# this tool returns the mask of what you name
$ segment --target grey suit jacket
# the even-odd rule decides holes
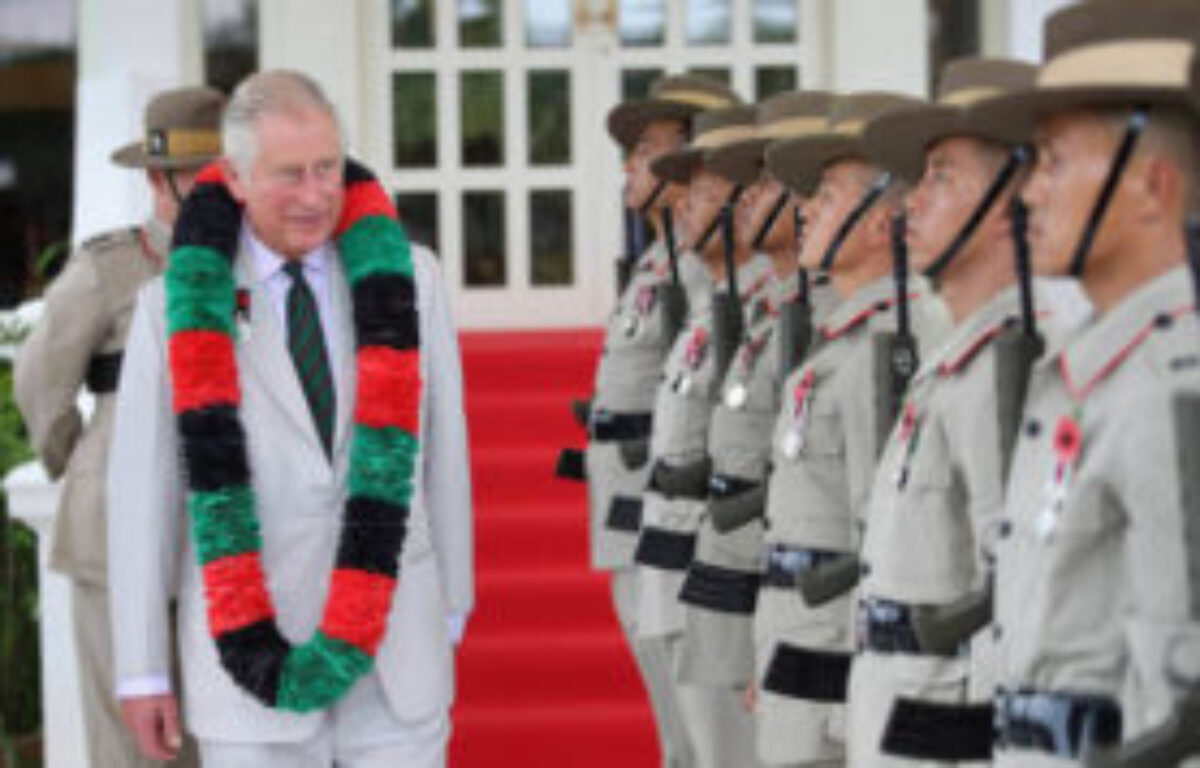
[[[186,715],[191,729],[203,740],[290,741],[309,737],[321,723],[322,714],[299,715],[269,710],[239,688],[221,666],[207,624],[201,576],[192,550],[168,371],[163,281],[149,283],[138,300],[118,395],[108,480],[110,577],[117,681],[168,673],[168,602],[176,596]],[[236,347],[242,395],[241,412],[263,540],[263,561],[281,632],[292,642],[306,642],[319,623],[336,550],[342,506],[346,498],[355,383],[352,313],[348,286],[337,258],[331,280],[331,356],[337,396],[337,421],[332,465],[324,455],[286,347],[285,335],[249,257],[240,253],[235,268],[239,287],[250,290],[249,332],[241,334]],[[444,622],[446,612],[469,613],[473,603],[472,531],[469,472],[458,347],[436,263],[429,251],[414,244],[413,253],[420,320],[422,391],[419,461],[407,537],[387,631],[376,656],[376,670],[396,717],[415,720],[448,705],[453,695],[452,653]]]

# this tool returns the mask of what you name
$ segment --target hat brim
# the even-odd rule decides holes
[[[663,120],[673,120],[687,124],[700,109],[693,105],[665,101],[643,100],[620,104],[613,108],[608,114],[607,125],[611,137],[626,150],[630,149],[637,143],[647,126],[656,121]]]
[[[697,148],[689,147],[678,151],[663,155],[655,159],[651,164],[650,169],[653,174],[666,181],[686,185],[705,163],[705,150]]]
[[[927,107],[888,114],[870,123],[864,131],[863,143],[872,160],[888,171],[914,183],[924,174],[926,152],[937,142],[954,137],[967,137],[1007,145],[1019,144],[1024,140],[1024,135],[1013,126],[982,120],[971,110],[945,106],[934,105]]]
[[[139,142],[134,142],[118,149],[110,155],[111,161],[120,166],[128,168],[142,168],[168,170],[197,169],[217,159],[217,155],[196,155],[171,157],[161,156],[153,156],[146,153],[143,145]]]
[[[1033,140],[1038,121],[1047,116],[1077,109],[1146,106],[1169,106],[1195,110],[1197,105],[1194,99],[1188,92],[1178,88],[1118,87],[1080,87],[1072,88],[1033,89],[999,96],[977,104],[971,110],[972,119],[981,124],[990,124],[995,129],[1027,143]]]
[[[765,167],[775,178],[798,194],[811,195],[819,183],[822,172],[826,166],[838,160],[859,158],[869,159],[860,137],[831,134],[821,134],[807,137],[782,140],[771,144],[766,150]]]
[[[733,143],[709,151],[704,158],[704,164],[711,171],[738,185],[747,186],[756,183],[760,178],[764,165],[764,153],[771,140],[767,138],[755,138]]]

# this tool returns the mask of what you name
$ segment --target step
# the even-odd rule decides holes
[[[462,338],[464,378],[470,391],[543,389],[548,388],[562,388],[589,391],[602,344],[600,333],[593,331],[577,332],[561,331],[521,334],[500,334],[474,333]]]
[[[484,506],[476,512],[475,526],[477,563],[490,569],[511,570],[554,567],[573,568],[583,571],[588,567],[588,524],[586,504],[552,504],[541,503],[524,506]]]
[[[456,735],[451,738],[449,765],[481,765],[528,768],[658,768],[659,751],[649,713],[644,705],[622,704],[589,704],[558,707],[525,707],[503,706],[474,709],[455,714]]]
[[[610,583],[607,574],[580,570],[577,565],[574,569],[549,569],[526,571],[495,572],[490,568],[477,574],[477,609],[471,620],[473,633],[498,637],[508,634],[553,633],[567,627],[579,632],[618,632],[619,628],[612,604]]]
[[[471,455],[472,477],[476,507],[503,505],[520,507],[534,504],[547,503],[586,506],[586,488],[584,483],[556,478],[554,473],[560,447],[555,445],[498,447],[485,445],[473,447]]]
[[[491,634],[482,632],[467,641],[458,655],[459,700],[463,708],[508,703],[516,705],[539,704],[550,706],[569,706],[586,702],[633,702],[645,699],[645,694],[631,654],[619,632],[544,632]]]
[[[580,393],[560,390],[547,391],[536,390],[529,392],[504,392],[469,393],[467,400],[467,417],[470,434],[476,437],[475,444],[484,447],[488,445],[525,446],[536,444],[565,445],[571,443],[581,443],[586,437],[586,430],[576,422],[571,412],[571,403]]]

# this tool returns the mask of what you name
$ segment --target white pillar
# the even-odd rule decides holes
[[[141,221],[149,212],[150,196],[142,175],[113,165],[108,157],[115,148],[142,137],[144,105],[158,90],[201,82],[203,74],[203,30],[200,0],[77,0],[78,75],[76,92],[75,171],[73,238],[75,244],[100,231]]]
[[[261,69],[285,68],[298,70],[315,79],[338,110],[352,154],[358,154],[365,143],[363,133],[364,58],[367,54],[364,42],[367,37],[362,28],[366,20],[363,1],[331,2],[327,0],[259,0],[259,60]]]
[[[825,7],[827,52],[827,87],[839,93],[869,90],[887,90],[925,97],[928,90],[928,17],[926,0],[826,0]]]
[[[1033,62],[1042,62],[1043,49],[1043,26],[1045,17],[1056,10],[1072,3],[1072,0],[1010,0],[1008,7],[1008,55]]]
[[[87,757],[87,742],[83,722],[77,658],[72,624],[70,583],[65,577],[49,569],[49,554],[53,523],[58,503],[60,487],[49,482],[40,464],[32,462],[13,469],[3,481],[11,514],[32,528],[37,533],[39,565],[39,593],[43,726],[45,757],[44,768],[86,768],[89,764]]]

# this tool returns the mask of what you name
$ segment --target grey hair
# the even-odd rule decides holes
[[[335,123],[344,151],[345,145],[344,133],[335,108],[318,84],[309,76],[294,70],[268,70],[248,76],[236,87],[224,110],[221,123],[223,152],[240,174],[248,174],[258,156],[257,122],[264,114],[285,114],[307,109],[316,109],[330,116]]]

